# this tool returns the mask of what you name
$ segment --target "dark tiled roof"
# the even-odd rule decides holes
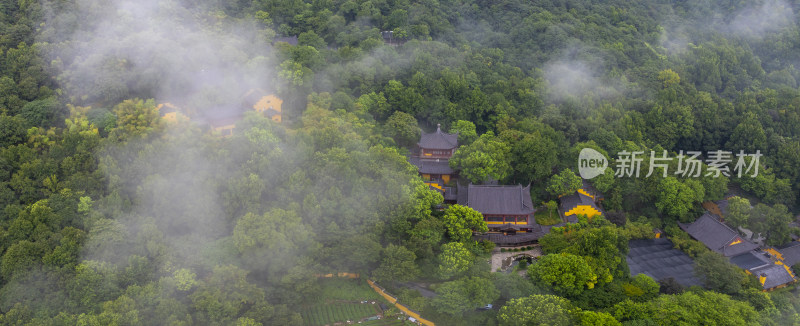
[[[786,265],[791,266],[796,265],[794,264],[800,263],[800,242],[794,242],[791,246],[785,247],[781,249],[777,249],[778,253],[779,251],[783,257],[783,260]]]
[[[756,249],[758,245],[741,238],[738,233],[718,220],[711,214],[707,212],[693,223],[689,224],[679,223],[680,227],[694,238],[703,243],[710,249],[727,257],[738,255]],[[737,239],[742,242],[732,245],[728,245]]]
[[[743,269],[748,270],[768,264],[772,264],[772,262],[761,253],[756,251],[751,251],[746,253],[734,256],[730,258],[730,262],[739,267]]]
[[[449,165],[449,160],[443,159],[438,160],[430,159],[422,159],[418,157],[410,157],[409,160],[410,163],[418,167],[420,173],[427,174],[453,174],[454,172]]]
[[[566,212],[580,205],[587,205],[592,207],[598,210],[600,210],[595,204],[594,200],[590,197],[580,193],[576,192],[574,194],[563,196],[558,200],[560,200],[562,211]]]
[[[770,289],[782,285],[790,283],[794,281],[793,277],[789,273],[783,266],[774,264],[767,264],[757,268],[751,269],[750,268],[750,272],[754,275],[759,276],[766,276],[765,282],[763,285],[763,289]]]
[[[718,206],[721,213],[723,217],[727,217],[729,203],[727,199],[723,199],[716,202],[714,203]]]
[[[437,126],[437,130],[435,132],[427,134],[423,133],[418,144],[419,147],[429,149],[438,149],[440,150],[457,148],[458,144],[457,140],[458,134],[453,134],[445,133],[441,131],[440,126]]]
[[[265,96],[265,91],[257,89],[255,89],[248,91],[242,98],[242,106],[249,108],[252,108],[259,100]]]
[[[511,215],[523,215],[532,214],[534,210],[533,204],[530,195],[530,186],[524,187],[520,185],[512,186],[497,186],[475,185],[471,184],[467,187],[461,187],[459,190],[459,204],[468,206],[484,214]]]
[[[282,114],[278,111],[273,109],[268,109],[265,111],[265,115],[270,118],[274,117],[274,116]]]
[[[595,201],[597,201],[604,198],[603,194],[598,191],[591,183],[589,180],[583,179],[582,178],[582,182],[583,186],[582,187],[586,192],[595,197]]]
[[[456,201],[457,199],[457,195],[456,188],[450,187],[444,187],[445,191],[444,196],[444,200],[449,201]]]
[[[660,280],[672,277],[679,283],[685,286],[701,285],[701,283],[694,275],[694,262],[688,255],[679,250],[675,249],[673,244],[669,239],[663,238],[656,239],[631,240],[628,245],[630,249],[626,259],[630,270],[630,275],[644,274],[649,276],[656,280]]]

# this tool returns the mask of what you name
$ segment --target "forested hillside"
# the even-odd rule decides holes
[[[326,303],[359,302],[366,278],[379,282],[413,310],[440,325],[800,325],[800,302],[793,286],[764,293],[757,275],[749,275],[678,228],[704,214],[702,203],[735,195],[727,223],[760,233],[769,247],[790,243],[800,230],[791,226],[800,207],[800,0],[592,0],[494,1],[472,0],[230,0],[0,1],[0,325],[320,325],[313,310]],[[604,195],[604,216],[555,229],[538,242],[543,255],[523,273],[499,273],[486,264],[495,245],[470,236],[487,230],[481,214],[465,206],[445,204],[443,194],[430,188],[407,158],[423,133],[438,129],[458,133],[459,146],[450,162],[463,183],[531,184],[532,202],[539,206],[574,190],[579,152],[588,146],[614,160],[622,152],[724,151],[762,154],[758,176],[691,176],[676,174],[617,178],[611,168],[590,183]],[[628,272],[628,240],[653,238],[655,228],[695,260],[695,274],[703,285],[689,287]],[[239,116],[231,136],[224,136],[209,126],[216,115],[240,107],[251,90],[262,90],[283,99],[282,122],[251,111]],[[340,284],[319,276],[343,272],[359,274],[358,282]],[[165,102],[180,108],[187,119],[166,120]],[[649,155],[642,164],[643,175],[650,169]],[[384,319],[397,319],[391,307]],[[495,309],[475,310],[491,302]]]

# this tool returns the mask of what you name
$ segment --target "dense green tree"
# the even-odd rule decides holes
[[[759,324],[759,316],[755,310],[745,302],[734,300],[726,295],[708,291],[701,291],[697,292],[687,292],[677,295],[663,295],[650,302],[635,304],[631,302],[624,302],[615,306],[615,317],[619,320],[627,321],[644,320],[651,320],[660,325],[690,325],[708,323],[712,323],[720,325]]]
[[[587,326],[591,325],[614,326],[620,326],[623,324],[618,321],[611,315],[607,313],[603,312],[583,311],[578,314],[577,319],[580,321],[580,325],[584,325]]]
[[[789,242],[791,213],[797,203],[800,121],[798,32],[784,3],[662,1],[608,2],[545,1],[504,3],[481,1],[463,5],[432,1],[244,1],[185,3],[169,0],[158,6],[121,6],[99,0],[82,3],[49,1],[3,1],[0,17],[0,275],[0,324],[26,325],[188,324],[305,325],[297,309],[316,305],[329,294],[313,274],[348,271],[390,282],[415,279],[425,270],[433,276],[443,241],[481,255],[492,246],[471,241],[472,232],[486,230],[478,213],[436,211],[444,197],[424,184],[397,146],[413,146],[417,125],[443,124],[459,134],[462,147],[454,159],[465,181],[531,184],[535,202],[542,202],[552,172],[575,166],[576,148],[591,147],[613,155],[622,151],[699,150],[762,151],[759,176],[730,177],[747,197],[764,204],[731,209],[726,221],[766,235],[767,246]],[[702,209],[696,203],[725,197],[729,177],[614,178],[609,171],[590,182],[605,195],[604,209],[649,221],[615,219],[624,229],[609,228],[602,217],[540,238],[545,254],[575,254],[597,278],[595,288],[572,298],[579,311],[554,297],[512,301],[499,312],[466,313],[495,299],[492,283],[504,299],[520,298],[551,287],[513,275],[487,275],[484,259],[472,259],[464,276],[439,289],[436,324],[491,324],[496,313],[501,324],[592,324],[665,325],[798,325],[797,302],[789,292],[762,293],[749,277],[733,296],[664,286],[665,294],[653,298],[653,283],[642,277],[628,278],[624,259],[628,238],[647,238],[653,226],[664,227],[676,246],[718,270],[709,277],[735,284],[737,279],[721,262],[704,256],[708,249],[675,227],[675,218],[685,222]],[[268,85],[283,101],[283,122],[275,123],[250,111],[229,138],[213,134],[202,121],[222,112],[214,108],[238,109],[245,90]],[[154,103],[178,103],[193,123],[166,124]],[[427,317],[427,298],[395,293]],[[299,37],[297,46],[282,42],[267,46],[278,35]],[[769,24],[743,24],[755,12],[769,18]],[[394,44],[383,44],[380,30],[394,30]],[[715,283],[716,291],[733,293],[736,289]],[[461,19],[476,23],[464,28]]]
[[[726,146],[726,148],[734,153],[738,153],[741,149],[747,154],[754,154],[757,150],[763,152],[765,151],[767,139],[762,125],[754,114],[749,114],[744,117],[741,123],[735,127]]]
[[[479,212],[469,207],[460,205],[452,205],[445,210],[442,220],[447,231],[448,237],[453,241],[466,243],[471,240],[472,232],[487,232],[488,228],[487,224],[484,220],[483,215]]]
[[[460,242],[450,242],[442,246],[442,251],[439,255],[439,269],[438,267],[439,274],[442,279],[449,279],[461,275],[466,272],[473,259],[472,253]]]
[[[557,292],[565,295],[574,296],[580,295],[585,289],[592,289],[597,282],[597,276],[592,270],[588,263],[582,257],[566,253],[545,255],[528,268],[528,274],[534,282],[551,287]]]
[[[419,141],[420,134],[420,130],[416,119],[411,115],[401,111],[395,111],[387,120],[385,126],[385,132],[387,136],[393,138],[400,145],[406,147],[410,147]]]
[[[449,131],[451,133],[458,133],[458,143],[463,146],[464,145],[468,145],[475,141],[478,137],[476,130],[475,124],[469,121],[461,120],[456,120],[452,125]]]
[[[694,204],[702,200],[704,193],[703,185],[695,180],[689,180],[682,182],[673,177],[668,177],[663,179],[658,183],[655,206],[663,213],[674,218],[680,218],[690,211]]]
[[[729,294],[734,294],[739,293],[748,282],[748,276],[741,270],[730,262],[724,257],[714,252],[708,251],[699,256],[696,260],[695,275],[703,281],[706,287],[719,292]]]
[[[494,283],[500,294],[500,298],[507,300],[524,297],[534,293],[535,288],[531,282],[526,278],[515,273],[505,274],[507,273],[493,273],[492,275]]]
[[[500,325],[544,325],[565,326],[574,324],[573,314],[575,310],[567,299],[552,295],[532,295],[528,297],[509,300],[500,310],[498,314],[498,320]]]
[[[565,169],[551,177],[546,190],[553,196],[559,196],[571,194],[573,193],[582,187],[582,183],[581,178],[574,173],[571,169]]]
[[[295,212],[278,209],[274,209],[262,215],[249,213],[238,220],[233,231],[233,239],[237,249],[249,265],[260,270],[266,270],[273,274],[284,272],[294,264],[296,255],[301,254],[312,245],[310,231],[302,225],[300,218]],[[282,264],[271,264],[272,261],[282,261]]]
[[[503,180],[509,176],[512,171],[510,163],[510,146],[490,132],[482,135],[476,140],[472,144],[460,146],[449,161],[450,166],[454,169],[459,171],[460,175],[470,181],[477,184],[484,182],[490,179],[499,180]]]
[[[513,163],[514,174],[514,178],[517,182],[522,183],[542,182],[551,175],[553,168],[557,163],[557,148],[555,143],[541,131],[537,131],[530,133],[526,133],[515,130],[505,130],[500,134],[500,138],[511,145],[511,158]]]
[[[416,255],[404,247],[391,244],[384,249],[380,265],[373,273],[374,277],[379,280],[402,282],[411,280],[418,276],[420,272],[419,267],[415,264]]]
[[[748,224],[751,230],[765,237],[767,245],[779,245],[787,243],[791,241],[791,235],[796,229],[789,226],[789,224],[793,219],[786,206],[779,204],[770,207],[760,202],[750,210],[749,222]]]
[[[443,283],[436,290],[437,296],[431,300],[437,311],[454,316],[483,306],[494,301],[499,297],[499,293],[490,280],[478,277],[471,277]]]
[[[415,252],[418,257],[423,258],[432,256],[435,248],[443,241],[446,231],[444,223],[441,219],[431,217],[420,220],[409,233],[410,235],[407,247]]]
[[[750,218],[750,214],[751,208],[750,201],[746,198],[735,196],[728,199],[728,211],[725,217],[725,221],[729,224],[734,227],[742,227],[746,228],[749,226]]]

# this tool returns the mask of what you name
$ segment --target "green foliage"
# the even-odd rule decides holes
[[[510,146],[490,132],[482,135],[471,144],[460,146],[449,161],[450,166],[454,169],[459,171],[461,176],[474,183],[479,184],[490,179],[499,180],[504,180],[510,175],[512,171],[510,163]]]
[[[690,211],[692,206],[703,199],[704,189],[700,183],[693,180],[688,180],[685,182],[678,181],[676,178],[668,177],[661,180],[657,187],[658,191],[655,205],[662,213],[675,218],[680,218]]]
[[[698,256],[695,262],[695,273],[697,277],[703,281],[706,287],[718,292],[733,295],[741,292],[744,286],[749,285],[749,278],[743,271],[731,263],[724,257],[714,252],[709,251]]]
[[[450,242],[442,246],[442,251],[439,255],[439,274],[442,279],[449,279],[461,275],[466,272],[473,259],[472,253],[460,242]]]
[[[474,123],[469,121],[461,120],[456,120],[452,125],[449,131],[451,133],[458,133],[458,143],[463,146],[464,145],[468,145],[474,142],[478,137]]]
[[[578,315],[578,320],[580,321],[580,325],[584,325],[587,326],[591,325],[614,326],[621,326],[622,324],[618,321],[611,315],[607,313],[603,312],[583,311]]]
[[[534,264],[528,267],[528,274],[534,282],[550,287],[557,292],[569,296],[576,296],[581,294],[584,290],[593,288],[598,281],[598,275],[593,272],[589,264],[582,257],[566,253],[560,254],[551,254],[543,256]]]
[[[551,195],[556,196],[568,195],[573,193],[582,187],[582,183],[581,178],[574,173],[571,169],[564,169],[557,174],[552,176],[547,186],[547,190]]]
[[[665,229],[666,233],[670,235],[670,239],[673,243],[676,249],[678,249],[684,252],[693,258],[697,258],[701,255],[705,253],[709,252],[709,249],[702,243],[691,238],[687,233],[682,230],[677,226],[673,225]]]
[[[506,300],[525,297],[535,292],[537,290],[530,281],[524,277],[516,273],[512,273],[508,274],[504,273],[493,273],[492,275],[494,284],[500,294],[500,298]]]
[[[654,280],[645,274],[637,274],[630,283],[624,284],[623,287],[627,296],[636,301],[647,301],[657,296],[661,286]]]
[[[192,289],[197,283],[196,274],[187,269],[182,269],[176,270],[173,276],[176,282],[176,289],[183,291],[188,291]]]
[[[415,262],[416,258],[415,254],[404,247],[391,244],[384,248],[380,265],[373,273],[374,277],[378,280],[385,281],[393,281],[402,282],[411,280],[418,276],[420,272],[418,267]]]
[[[494,301],[499,297],[499,292],[491,281],[487,279],[478,277],[471,277],[443,283],[435,289],[437,296],[432,299],[432,304],[438,312],[454,316],[485,305]]]
[[[614,307],[614,315],[619,321],[651,320],[660,325],[691,325],[709,323],[724,325],[758,324],[759,316],[753,308],[744,302],[733,300],[728,295],[707,291],[687,292],[677,295],[663,295],[648,303],[635,303],[628,301],[619,304]]]
[[[442,219],[446,228],[448,237],[453,241],[466,243],[471,240],[472,232],[488,232],[488,227],[482,214],[469,207],[460,205],[452,205],[446,209]]]
[[[722,199],[730,181],[761,203],[753,208],[733,200],[727,222],[764,234],[767,246],[790,242],[792,214],[800,187],[800,101],[796,26],[782,3],[659,1],[469,3],[344,1],[232,1],[186,5],[169,0],[156,7],[117,8],[104,2],[5,1],[0,19],[0,233],[0,323],[46,325],[169,324],[314,325],[300,316],[301,303],[318,294],[315,273],[348,271],[399,282],[436,269],[436,259],[443,241],[454,241],[481,256],[492,245],[471,243],[471,232],[487,230],[479,215],[468,211],[434,211],[444,198],[424,185],[396,145],[414,145],[418,125],[442,124],[459,133],[461,147],[452,162],[465,181],[531,184],[535,203],[545,198],[552,173],[575,167],[576,146],[590,146],[612,155],[621,151],[738,150],[764,153],[758,176],[614,178],[609,171],[590,182],[605,195],[604,208],[626,213],[609,219],[622,226],[626,215],[649,217],[610,232],[601,218],[555,229],[540,241],[545,252],[576,255],[597,278],[596,288],[573,300],[577,307],[597,309],[611,306],[628,292],[633,299],[607,311],[627,324],[797,325],[797,300],[778,292],[763,294],[744,281],[737,293],[737,276],[673,224],[699,215],[701,201]],[[702,272],[732,285],[712,284],[716,291],[734,293],[737,300],[709,292],[695,291],[652,298],[653,282],[627,278],[624,258],[627,238],[648,238],[650,226],[665,227],[676,246],[719,270]],[[166,127],[148,98],[176,102],[198,117],[209,107],[236,107],[245,88],[271,86],[284,101],[283,125],[249,113],[230,138],[213,137],[193,124]],[[492,287],[479,281],[452,287],[438,307],[449,312],[472,310],[494,296],[473,289]],[[497,322],[508,324],[548,323],[551,312],[535,309],[507,309]],[[564,324],[618,324],[603,313],[566,308]],[[514,279],[493,280],[504,298],[520,298],[537,290]],[[461,313],[444,317],[442,323],[489,324],[494,312]],[[771,11],[769,28],[738,28],[744,16]],[[261,42],[277,35],[298,36],[298,46],[276,43],[271,50]],[[485,275],[483,259],[475,259],[463,275]],[[159,28],[179,27],[162,34],[189,36],[163,45]],[[396,44],[382,45],[380,30],[393,30]],[[230,26],[250,26],[253,33],[230,33]],[[177,48],[197,52],[176,59]],[[126,30],[128,21],[150,27]],[[462,19],[480,23],[461,29]],[[210,60],[207,47],[223,55]],[[114,34],[113,40],[93,38]]]
[[[748,226],[751,206],[749,200],[745,198],[735,196],[728,199],[728,211],[725,217],[726,222],[730,225],[734,227],[742,227],[747,228]]]
[[[547,325],[562,326],[573,325],[574,320],[572,315],[575,310],[568,300],[554,295],[532,295],[527,297],[509,300],[500,310],[498,314],[498,320],[500,325]]]
[[[420,134],[420,130],[418,126],[417,121],[412,115],[399,111],[397,111],[391,115],[386,122],[385,127],[386,131],[385,132],[387,136],[393,138],[400,146],[409,147],[415,144],[419,140]]]

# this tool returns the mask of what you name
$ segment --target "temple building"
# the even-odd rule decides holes
[[[602,211],[596,203],[600,195],[583,179],[584,186],[572,194],[560,197],[560,210],[565,218],[576,217],[579,215],[584,215],[588,218],[593,218],[591,217],[602,215]]]
[[[691,236],[704,244],[710,249],[727,257],[731,257],[757,249],[758,245],[744,239],[734,230],[720,221],[710,213],[707,212],[699,218],[694,223],[679,223],[680,228],[686,232]]]
[[[282,100],[273,94],[268,94],[264,91],[255,89],[247,92],[243,99],[243,107],[249,110],[250,109],[260,113],[274,121],[280,123],[282,120],[282,108],[283,100]]]
[[[791,269],[791,265],[785,263],[783,253],[771,248],[763,250],[756,244],[742,238],[739,233],[722,222],[712,212],[707,212],[692,223],[679,223],[680,228],[687,232],[690,236],[704,244],[711,250],[729,258],[730,262],[744,270],[749,274],[756,275],[764,291],[785,287],[796,281],[796,277]]]
[[[410,163],[416,166],[423,179],[432,188],[442,193],[446,200],[451,202],[456,200],[455,189],[446,185],[450,184],[456,177],[455,173],[449,165],[449,159],[451,158],[458,146],[458,133],[446,133],[441,130],[441,125],[437,125],[436,131],[432,133],[422,133],[420,140],[417,144],[416,153],[409,158]]]
[[[244,94],[239,105],[226,106],[222,106],[199,113],[180,108],[170,103],[163,103],[158,105],[157,108],[162,119],[169,123],[175,123],[181,120],[191,120],[198,124],[208,126],[213,132],[223,136],[229,136],[233,135],[237,124],[244,116],[246,112],[253,111],[257,112],[277,123],[282,122],[282,107],[283,101],[275,95],[271,94],[259,89],[253,89]]]
[[[535,210],[530,195],[530,186],[522,187],[521,185],[509,186],[487,185],[477,185],[471,184],[466,187],[459,187],[458,194],[458,204],[470,207],[481,213],[488,225],[489,231],[496,232],[512,233],[519,232],[532,232],[541,228],[534,220],[533,215]]]
[[[168,123],[176,123],[181,120],[188,120],[188,118],[182,111],[179,107],[171,103],[167,102],[168,103],[161,103],[156,106],[156,108],[159,112],[162,119]]]

